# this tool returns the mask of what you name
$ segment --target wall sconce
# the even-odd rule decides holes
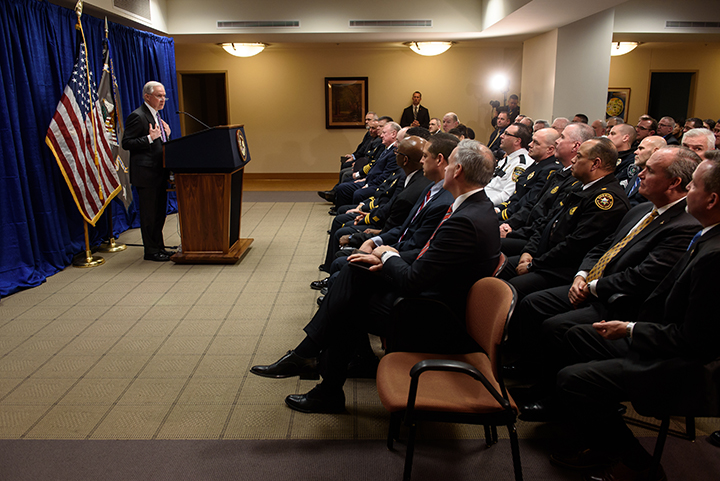
[[[427,56],[434,56],[439,55],[443,53],[449,49],[455,42],[407,42],[403,44],[408,46],[411,50],[420,55]]]
[[[611,51],[611,56],[619,56],[624,55],[630,52],[636,48],[640,44],[637,42],[612,42]]]
[[[234,56],[239,57],[250,57],[258,54],[263,51],[267,44],[263,43],[224,43],[220,46],[228,53]]]

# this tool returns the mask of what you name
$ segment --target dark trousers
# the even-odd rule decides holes
[[[136,187],[139,199],[139,212],[141,232],[144,248],[144,253],[147,255],[155,254],[164,248],[163,229],[166,215],[167,197],[164,179],[160,185],[152,187]]]

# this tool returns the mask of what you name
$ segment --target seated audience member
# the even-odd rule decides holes
[[[498,114],[495,120],[497,126],[491,135],[487,144],[487,145],[497,158],[498,152],[501,149],[500,144],[501,140],[500,137],[505,130],[510,124],[507,112],[502,110]]]
[[[618,151],[618,156],[614,173],[620,184],[624,188],[628,185],[629,179],[634,171],[634,158],[632,146],[635,142],[636,134],[635,128],[628,124],[618,124],[612,128],[608,136]]]
[[[567,118],[563,117],[557,117],[553,122],[551,126],[554,129],[560,133],[561,133],[570,122]]]
[[[686,131],[682,138],[682,146],[691,150],[704,159],[704,153],[709,150],[713,150],[715,147],[715,137],[713,133],[707,129],[703,128],[697,128]]]
[[[389,177],[392,172],[398,170],[393,150],[400,127],[399,125],[393,122],[389,122],[384,126],[380,135],[385,149],[369,171],[366,177],[357,180],[353,182],[346,182],[336,185],[334,189],[333,203],[338,207],[354,203],[355,206],[363,199],[367,197],[381,184],[383,180]]]
[[[353,157],[346,160],[342,165],[340,172],[340,183],[348,181],[356,180],[365,176],[374,163],[384,150],[380,137],[380,133],[386,122],[380,122],[377,120],[370,120],[368,129],[369,140],[359,145],[355,153],[351,154]],[[317,192],[322,198],[326,198],[326,192]]]
[[[344,412],[345,408],[344,384],[347,366],[358,340],[368,332],[387,336],[390,331],[389,311],[398,296],[415,295],[441,299],[463,318],[468,290],[478,279],[491,275],[498,262],[500,247],[492,205],[484,194],[483,188],[492,176],[494,161],[492,153],[478,142],[465,140],[452,152],[444,172],[444,185],[455,199],[433,234],[410,263],[392,247],[380,246],[370,253],[350,256],[351,264],[344,267],[320,308],[305,329],[306,337],[299,345],[273,364],[252,366],[251,373],[266,377],[281,378],[305,374],[314,371],[318,357],[323,381],[306,394],[288,396],[285,401],[291,409],[308,413]],[[447,349],[463,349],[469,337],[453,326]],[[437,339],[450,327],[437,319],[435,332],[413,332],[408,335]]]
[[[704,128],[703,122],[701,119],[693,117],[694,118],[689,118],[685,121],[682,132],[683,137],[689,130],[694,129],[699,129]]]
[[[683,148],[674,147],[660,149],[651,156],[641,174],[640,193],[650,201],[632,208],[624,217],[615,232],[594,248],[585,256],[571,285],[565,285],[531,293],[519,305],[514,314],[510,338],[524,359],[536,363],[541,352],[553,352],[559,348],[568,329],[576,324],[590,324],[601,321],[608,312],[608,300],[613,294],[622,293],[628,296],[626,311],[615,313],[625,320],[633,320],[638,313],[631,308],[641,304],[686,251],[687,245],[700,228],[698,222],[686,212],[687,187],[700,159],[692,152]],[[540,337],[541,323],[544,336]]]
[[[331,264],[341,245],[341,237],[346,236],[351,237],[343,243],[355,247],[360,247],[364,241],[373,236],[369,234],[362,235],[367,230],[376,230],[375,235],[402,225],[423,191],[433,182],[423,175],[421,162],[425,140],[419,137],[412,136],[402,140],[398,145],[396,156],[397,165],[403,169],[405,176],[395,180],[395,187],[390,194],[387,202],[383,202],[378,199],[372,199],[366,204],[361,203],[354,209],[335,217],[331,229],[325,262],[322,270],[329,272]],[[326,284],[317,284],[317,288],[326,287]]]
[[[609,134],[612,128],[613,127],[617,125],[623,124],[625,123],[622,117],[610,117],[606,122],[606,135],[610,135]]]
[[[429,125],[428,129],[433,136],[436,132],[442,131],[442,120],[438,118],[432,118],[429,123]]]
[[[708,130],[713,131],[715,127],[716,123],[716,121],[712,119],[704,119],[703,122],[703,127]]]
[[[506,155],[497,162],[493,178],[485,188],[486,195],[496,207],[507,201],[515,190],[515,184],[523,173],[533,162],[527,151],[531,138],[530,130],[524,124],[511,124],[502,132],[500,140],[500,148]]]
[[[365,124],[366,132],[362,140],[356,149],[354,153],[344,155],[345,161],[354,161],[363,156],[366,151],[369,144],[375,137],[371,133],[371,121],[377,121],[378,118],[376,112],[369,111],[365,117]]]
[[[518,115],[513,123],[516,123],[525,125],[532,132],[535,123],[532,118],[522,115]]]
[[[573,123],[566,127],[555,143],[555,155],[562,168],[551,175],[545,186],[536,199],[526,205],[500,225],[500,235],[502,239],[502,250],[508,256],[519,255],[527,242],[538,229],[543,219],[560,204],[572,190],[581,187],[580,183],[572,174],[571,167],[572,161],[582,143],[593,138],[594,134],[592,128],[585,124]]]
[[[443,127],[443,131],[447,133],[452,129],[456,127],[460,124],[457,114],[453,112],[447,112],[443,117],[442,121]]]
[[[605,135],[606,126],[606,122],[604,120],[598,119],[591,124],[592,129],[593,128],[596,137],[600,137]]]
[[[363,242],[359,249],[364,252],[370,253],[377,247],[384,245],[390,245],[399,251],[409,263],[430,237],[445,213],[452,200],[451,194],[443,189],[444,172],[449,156],[458,143],[457,138],[443,132],[433,136],[424,144],[422,161],[424,176],[434,183],[426,187],[405,219],[403,224],[384,231],[377,235],[373,235]],[[341,256],[330,263],[328,286],[332,284],[332,278],[347,264],[347,257]]]
[[[679,261],[644,303],[637,323],[613,320],[575,327],[568,331],[565,342],[568,350],[579,364],[570,365],[559,372],[557,379],[557,395],[566,407],[563,412],[576,428],[579,438],[574,444],[581,448],[576,453],[551,455],[551,462],[556,465],[577,470],[606,465],[605,472],[593,474],[591,479],[666,479],[662,470],[653,478],[647,476],[652,459],[625,424],[617,407],[619,402],[630,401],[651,404],[660,411],[669,409],[682,399],[686,402],[703,401],[702,382],[698,375],[708,364],[720,358],[720,326],[716,315],[717,273],[720,269],[720,165],[717,160],[704,160],[694,173],[687,197],[688,212],[698,220],[703,228]]]
[[[451,134],[458,138],[458,140],[463,140],[468,137],[467,136],[467,130],[466,126],[462,124],[457,124],[459,125],[449,130],[447,133]]]
[[[553,129],[543,129],[533,134],[529,146],[528,155],[533,159],[533,163],[518,177],[514,192],[509,199],[496,208],[499,220],[504,221],[527,204],[534,201],[537,197],[552,173],[562,166],[554,156],[555,144],[560,135]]]
[[[716,150],[720,149],[720,120],[717,121],[713,131],[713,132],[715,136],[715,150]]]
[[[548,121],[541,119],[534,121],[533,131],[535,132],[542,129],[551,127],[550,123]]]
[[[559,206],[538,223],[536,231],[524,247],[521,256],[510,257],[506,268],[501,275],[516,288],[519,300],[538,290],[562,285],[572,280],[585,254],[612,232],[629,209],[629,203],[624,191],[613,174],[618,153],[611,141],[605,138],[592,138],[581,145],[572,161],[571,174],[584,185],[582,189],[572,191]]]
[[[589,119],[586,114],[579,113],[581,114],[576,114],[571,122],[575,122],[587,124],[589,123]]]
[[[639,119],[637,124],[635,128],[636,132],[636,138],[632,148],[636,149],[640,142],[646,137],[656,135],[658,128],[658,123],[655,119],[648,115],[642,115]]]
[[[676,125],[675,121],[672,117],[666,116],[662,117],[658,123],[657,131],[657,135],[662,136],[665,140],[668,146],[673,145],[679,145],[679,141],[673,134]]]
[[[666,147],[666,142],[661,136],[653,135],[644,138],[639,144],[637,149],[634,153],[635,157],[634,162],[634,172],[633,176],[629,178],[625,191],[632,207],[647,201],[639,192],[640,179],[639,174],[645,167],[648,160],[654,152],[661,148]]]

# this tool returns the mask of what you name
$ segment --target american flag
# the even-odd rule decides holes
[[[82,216],[93,226],[113,197],[122,190],[117,173],[113,165],[113,157],[108,134],[102,118],[96,87],[88,68],[85,44],[81,41],[77,60],[70,79],[61,98],[46,135],[46,143],[53,153],[69,187]]]

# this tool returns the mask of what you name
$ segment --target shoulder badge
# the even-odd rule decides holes
[[[559,188],[559,186],[555,186],[551,191],[550,193],[552,194],[556,194],[558,192]]]
[[[512,175],[512,181],[516,183],[520,175],[524,172],[525,168],[520,166],[518,166],[514,168]]]
[[[602,210],[608,210],[612,208],[614,201],[612,194],[608,193],[602,193],[595,198],[595,204]]]
[[[627,173],[628,177],[632,177],[640,172],[640,167],[634,164],[634,163],[630,165],[629,165],[627,169]]]
[[[574,215],[575,211],[577,210],[577,206],[573,207],[569,210],[569,215]]]
[[[527,180],[529,180],[533,178],[535,174],[535,172],[531,172],[527,177]]]

